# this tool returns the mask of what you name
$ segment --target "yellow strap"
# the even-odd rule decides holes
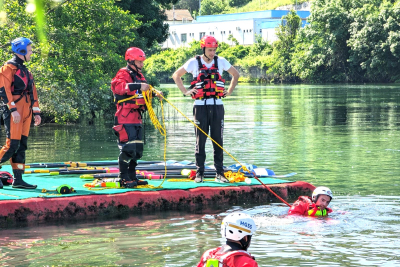
[[[136,94],[128,98],[122,99],[117,102],[118,104],[129,100],[134,99],[138,97],[138,94]]]

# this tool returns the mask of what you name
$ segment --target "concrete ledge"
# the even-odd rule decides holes
[[[186,190],[134,191],[118,194],[62,197],[58,198],[34,198],[22,200],[8,200],[0,201],[0,227],[6,227],[21,223],[74,220],[82,220],[95,217],[110,218],[124,214],[171,210],[200,211],[206,208],[221,206],[225,204],[232,205],[237,205],[253,203],[257,203],[280,202],[277,198],[265,188],[261,185],[253,185],[251,186],[229,187],[202,187]],[[285,200],[293,200],[302,195],[310,195],[312,191],[315,187],[309,183],[298,181],[299,182],[269,185],[272,190]]]

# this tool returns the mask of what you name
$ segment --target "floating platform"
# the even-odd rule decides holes
[[[126,214],[145,213],[157,211],[177,210],[201,212],[202,209],[217,208],[226,205],[261,204],[280,201],[253,177],[250,185],[244,182],[236,183],[218,183],[211,179],[205,179],[205,183],[196,183],[192,181],[173,179],[166,179],[160,188],[114,189],[85,188],[83,184],[90,182],[82,179],[77,175],[64,175],[52,176],[46,173],[37,174],[25,174],[23,179],[29,183],[38,185],[37,189],[17,189],[7,186],[0,190],[0,227],[10,226],[22,223],[75,220],[82,220],[96,217],[105,218],[110,218]],[[278,178],[267,178],[259,179],[285,200],[294,200],[301,195],[310,195],[315,187],[307,182],[283,180]],[[69,194],[59,194],[55,189],[62,184],[68,184],[77,191]],[[151,186],[158,187],[164,180],[154,179],[148,181]],[[4,165],[2,170],[12,173],[9,165]],[[42,192],[44,188],[48,192]]]

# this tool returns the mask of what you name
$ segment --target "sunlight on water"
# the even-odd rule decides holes
[[[254,216],[259,228],[252,241],[250,251],[256,258],[260,266],[400,266],[400,221],[400,181],[400,138],[399,85],[276,85],[266,86],[240,85],[231,97],[224,99],[225,111],[224,147],[242,162],[272,169],[277,174],[297,172],[293,179],[331,187],[336,197],[331,205],[335,213],[327,219],[316,219],[286,216],[288,208],[284,204],[274,203],[260,206],[246,205],[198,214],[172,212],[149,215],[138,215],[118,220],[44,225],[2,230],[0,237],[0,262],[5,266],[89,265],[126,266],[195,266],[205,250],[221,244],[219,229],[222,218],[231,211],[244,209]],[[50,162],[106,160],[116,160],[119,153],[114,136],[111,131],[112,122],[87,126],[81,125],[45,125],[31,130],[27,154],[27,162]],[[167,159],[194,160],[194,127],[167,105],[166,110],[168,140]],[[150,125],[146,125],[146,142],[143,160],[161,160],[163,156],[163,139]],[[163,85],[171,90],[169,99],[188,116],[192,118],[192,100],[186,98],[172,85]],[[212,164],[212,147],[209,141],[206,146],[207,162]],[[234,164],[234,160],[225,155],[225,165]]]
[[[7,235],[0,238],[0,259],[4,266],[27,265],[37,266],[48,265],[96,265],[163,266],[196,266],[204,250],[221,245],[222,239],[219,232],[221,220],[231,211],[244,210],[239,205],[225,212],[201,214],[197,215],[173,212],[142,216],[132,216],[126,219],[101,222],[42,226],[7,230]],[[355,196],[335,198],[331,206],[335,212],[328,218],[313,218],[293,216],[286,216],[288,208],[282,204],[255,206],[244,209],[254,217],[258,228],[249,250],[256,258],[260,266],[395,266],[400,264],[400,241],[398,237],[400,230],[400,197]]]

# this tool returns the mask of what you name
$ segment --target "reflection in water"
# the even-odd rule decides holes
[[[225,111],[224,147],[239,161],[273,169],[278,174],[297,172],[296,179],[331,187],[335,192],[343,195],[366,194],[398,195],[400,170],[397,163],[400,159],[399,109],[397,102],[400,92],[400,87],[388,85],[348,85],[317,86],[313,85],[248,86],[241,84],[231,97],[224,99]],[[117,159],[119,153],[114,136],[111,130],[112,123],[100,122],[94,125],[46,125],[32,129],[27,154],[27,162],[54,162]],[[167,119],[167,159],[194,160],[194,146],[195,142],[193,126],[167,103],[164,111]],[[150,125],[146,125],[146,142],[143,160],[161,160],[163,156],[163,137]],[[164,85],[170,89],[169,100],[188,116],[192,118],[192,100],[184,96],[172,85]],[[208,139],[206,146],[207,161],[212,164],[212,145]],[[225,154],[224,165],[237,163]]]
[[[25,229],[9,229],[0,239],[1,254],[0,259],[4,265],[30,265],[34,266],[51,265],[100,265],[115,266],[119,265],[134,266],[196,266],[204,250],[221,245],[222,239],[219,232],[221,220],[230,212],[243,209],[242,207],[232,207],[229,211],[197,215],[173,212],[142,216],[133,216],[127,219],[92,223],[84,223],[58,226],[32,227]],[[249,213],[254,216],[258,228],[249,250],[256,258],[260,266],[395,266],[400,264],[400,242],[398,235],[400,228],[400,197],[335,197],[332,203],[333,215],[328,218],[311,218],[286,215],[288,208],[281,204],[262,205],[244,209]]]
[[[269,205],[232,207],[231,209],[245,209],[255,216],[260,227],[252,242],[251,251],[256,257],[261,266],[400,266],[399,252],[399,183],[400,169],[398,164],[400,157],[399,109],[398,104],[400,87],[391,85],[338,85],[326,86],[294,85],[252,86],[240,85],[231,97],[224,99],[225,111],[224,147],[240,161],[270,168],[278,174],[297,172],[292,178],[330,187],[338,197],[332,203],[333,210],[339,211],[328,219],[315,219],[286,216],[287,207],[279,203]],[[205,215],[195,215],[184,213],[159,213],[149,216],[136,216],[123,220],[65,225],[3,230],[0,236],[0,259],[3,265],[119,265],[142,266],[195,266],[203,251],[220,244],[219,223],[226,214],[216,210]],[[32,129],[27,156],[27,162],[52,162],[118,159],[118,149],[109,123],[100,122],[92,126],[70,125],[65,126],[47,125]],[[168,143],[167,158],[179,160],[194,160],[194,127],[166,104]],[[144,160],[160,160],[163,156],[163,139],[150,125],[146,125],[146,140]],[[171,85],[164,86],[172,89],[168,99],[188,116],[192,118],[192,100],[183,97],[179,91]],[[206,149],[208,163],[212,163],[212,147],[209,140]],[[233,160],[225,155],[225,165],[234,164]]]

